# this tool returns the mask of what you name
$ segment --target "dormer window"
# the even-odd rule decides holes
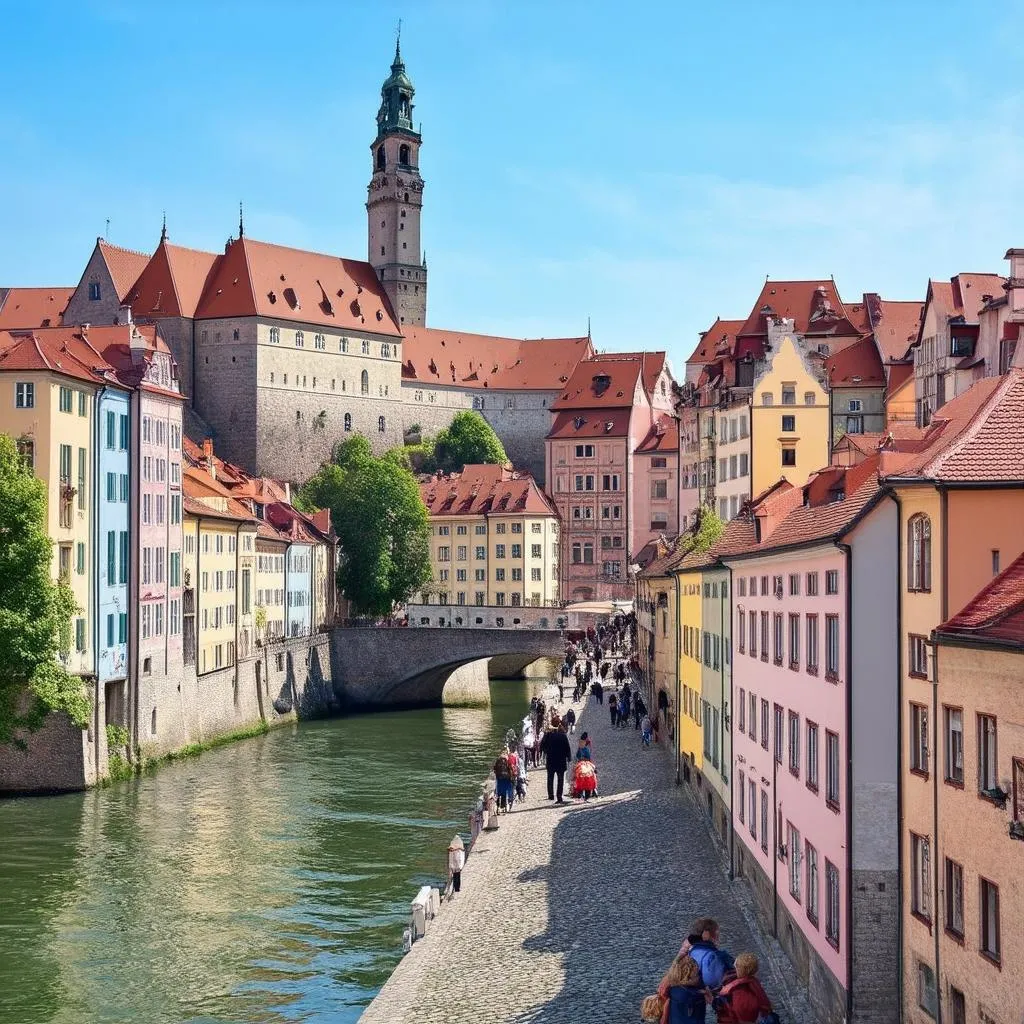
[[[607,374],[604,373],[595,375],[592,379],[593,389],[595,396],[599,397],[611,386],[611,377]]]

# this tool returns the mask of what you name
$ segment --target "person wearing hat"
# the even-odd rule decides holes
[[[451,880],[453,893],[458,893],[461,889],[461,875],[465,862],[465,851],[463,841],[460,836],[456,835],[451,842],[448,848],[448,867]]]

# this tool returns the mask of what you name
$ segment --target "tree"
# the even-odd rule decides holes
[[[459,472],[464,466],[474,464],[506,464],[508,459],[501,442],[489,424],[478,412],[467,410],[456,414],[449,426],[437,435],[435,447],[437,468],[446,472]]]
[[[429,517],[414,476],[393,457],[376,458],[347,441],[339,446],[342,465],[328,464],[301,488],[300,499],[304,508],[328,508],[340,543],[338,586],[362,614],[389,615],[395,603],[404,603],[430,580],[429,539]]]
[[[681,542],[685,553],[698,552],[705,552],[718,542],[725,528],[724,524],[711,504],[706,504],[699,509],[697,525],[684,535]]]
[[[51,711],[65,711],[77,725],[85,727],[92,707],[80,680],[68,672],[58,659],[70,646],[70,623],[77,608],[68,584],[51,580],[52,543],[46,533],[47,499],[46,485],[27,469],[12,439],[0,433],[0,744],[12,743],[24,748],[23,733],[37,730]]]

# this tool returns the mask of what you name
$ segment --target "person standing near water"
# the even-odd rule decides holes
[[[456,835],[450,844],[448,850],[448,867],[451,880],[453,894],[461,891],[461,875],[465,862],[465,853],[463,841],[460,836]]]
[[[571,747],[563,725],[559,722],[545,733],[542,747],[546,759],[548,800],[556,800],[555,779],[557,775],[557,803],[563,803],[564,779],[567,768],[572,759]]]

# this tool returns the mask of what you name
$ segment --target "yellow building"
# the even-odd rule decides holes
[[[678,631],[676,581],[671,572],[681,556],[676,546],[659,541],[657,545],[657,557],[636,577],[636,609],[638,633],[638,660],[643,675],[647,706],[652,712],[659,707],[659,693],[664,692],[669,702],[669,716],[673,715],[677,705],[678,661],[677,637]]]
[[[53,578],[62,578],[70,585],[78,610],[72,624],[71,647],[66,667],[72,672],[88,676],[95,672],[95,653],[93,649],[93,517],[97,505],[90,486],[94,476],[93,418],[97,383],[90,367],[103,361],[76,336],[66,339],[66,349],[60,349],[44,331],[37,335],[0,333],[0,431],[10,435],[38,478],[46,482],[48,495],[47,533],[53,541]]]
[[[453,605],[463,609],[470,607],[507,608],[550,608],[558,605],[558,568],[559,526],[555,511],[533,478],[495,465],[467,465],[461,474],[438,475],[420,482],[421,495],[430,514],[432,583],[422,593],[420,604]]]
[[[679,612],[679,643],[678,650],[679,700],[676,731],[680,757],[684,766],[683,776],[689,779],[690,769],[703,770],[702,662],[701,658],[702,638],[702,597],[703,571],[699,568],[680,567],[676,569],[677,597]]]
[[[807,356],[805,346],[794,339],[791,320],[769,325],[769,343],[765,368],[754,381],[751,398],[751,492],[755,497],[783,477],[794,486],[802,486],[812,473],[828,465],[830,445],[830,414],[828,393],[819,381]]]
[[[186,598],[185,619],[185,664],[194,663],[198,675],[232,667],[237,661],[252,657],[254,651],[252,587],[257,523],[246,508],[205,472],[191,467],[185,470],[184,489],[183,546],[187,588],[194,593],[192,608]],[[248,584],[242,577],[249,573]],[[195,618],[190,622],[190,610]]]

